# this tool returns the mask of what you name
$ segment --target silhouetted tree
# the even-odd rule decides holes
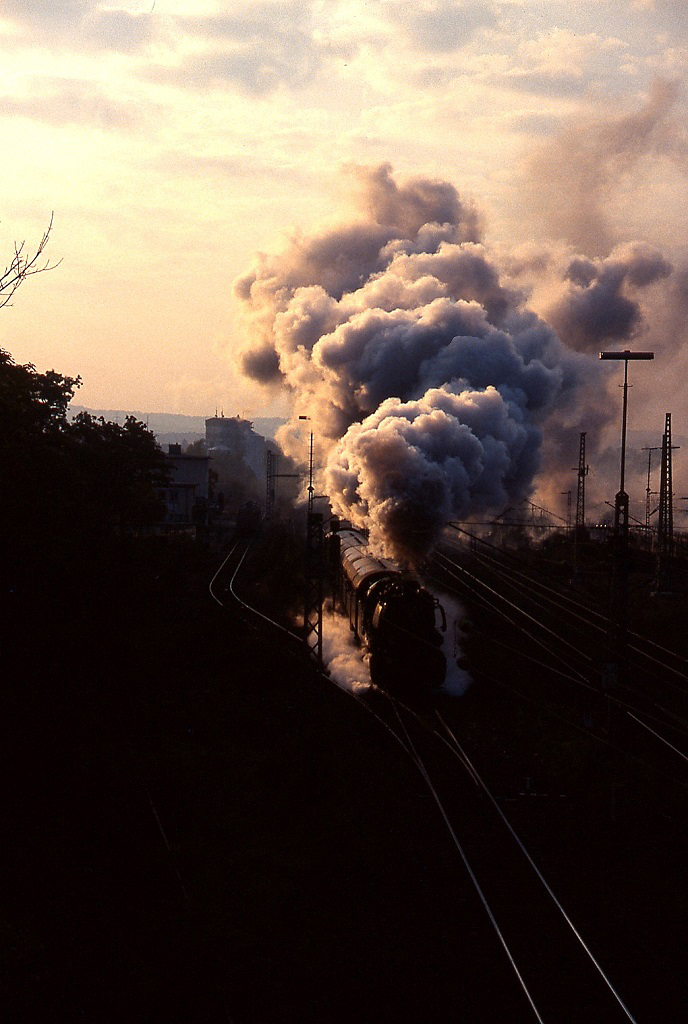
[[[166,460],[153,435],[144,424],[129,416],[123,426],[82,412],[72,423],[67,419],[68,404],[82,381],[51,370],[40,374],[32,364],[18,365],[7,351],[0,350],[0,477],[3,482],[4,501],[0,502],[0,523],[7,537],[30,536],[32,531],[75,533],[82,531],[100,532],[149,524],[162,518],[161,500],[156,487],[167,482]]]
[[[151,524],[161,520],[163,512],[162,501],[156,488],[167,483],[169,478],[167,461],[152,432],[133,416],[128,416],[123,426],[82,411],[69,427],[68,436],[71,449],[77,460],[81,485],[80,501],[83,512],[99,521],[122,527],[137,527]]]
[[[14,444],[19,439],[34,439],[63,431],[67,425],[67,409],[76,389],[81,385],[81,377],[71,378],[52,370],[40,374],[32,364],[17,365],[8,351],[0,349],[0,419],[3,428],[0,444]]]
[[[81,380],[61,375],[52,370],[44,374],[39,373],[32,364],[17,365],[7,351],[0,350],[0,477],[3,483],[3,500],[0,504],[0,520],[8,538],[16,538],[18,533],[26,533],[45,518],[49,507],[58,502],[64,473],[66,435],[68,430],[67,407]]]

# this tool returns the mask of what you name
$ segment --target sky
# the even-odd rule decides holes
[[[675,432],[685,431],[685,312],[688,307],[686,58],[688,54],[688,7],[680,0],[384,0],[131,1],[123,2],[0,0],[0,83],[5,185],[0,211],[0,250],[8,263],[16,241],[34,248],[54,214],[47,255],[59,267],[28,280],[1,314],[0,344],[18,360],[83,378],[77,402],[90,407],[212,415],[216,409],[252,416],[281,414],[290,405],[280,390],[262,388],[236,366],[249,329],[233,282],[245,276],[259,253],[273,253],[329,223],[352,219],[360,170],[388,165],[396,181],[419,178],[450,183],[479,212],[481,237],[528,293],[528,306],[566,334],[566,306],[581,298],[564,294],[550,267],[579,259],[576,282],[596,267],[599,306],[606,296],[633,304],[623,346],[658,349],[656,361],[632,369],[631,427],[662,434],[664,412],[672,411]],[[637,268],[618,271],[619,253],[632,244],[651,246],[655,269],[645,281]],[[600,347],[615,345],[598,330]],[[617,279],[607,264],[616,252]]]

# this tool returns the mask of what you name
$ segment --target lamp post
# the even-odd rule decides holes
[[[625,491],[625,465],[628,393],[628,361],[633,360],[654,360],[654,352],[632,352],[628,350],[623,351],[604,351],[599,353],[599,358],[603,360],[624,360],[624,366],[621,451],[620,484],[619,491],[616,497],[615,514],[615,535],[622,531],[627,537],[628,497]]]
[[[309,517],[313,513],[314,499],[313,472],[313,456],[314,434],[311,429],[310,434],[309,459],[309,473],[308,496],[308,513]],[[299,420],[309,420],[310,417],[303,415],[299,415]]]
[[[628,396],[628,362],[632,360],[654,360],[654,352],[634,352],[624,350],[599,352],[599,358],[603,360],[623,360],[624,366],[620,475],[620,486],[615,498],[614,541],[610,621],[611,659],[607,674],[607,686],[612,686],[626,675],[626,650],[628,583],[628,567],[627,560],[629,499],[625,489],[625,468]]]
[[[304,631],[306,643],[310,653],[319,668],[323,665],[322,635],[323,623],[323,592],[324,556],[323,516],[314,512],[313,459],[314,433],[310,431],[308,503],[306,541],[306,589],[304,611]],[[299,415],[299,420],[310,420],[307,415]]]

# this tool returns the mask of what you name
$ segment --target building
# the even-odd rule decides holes
[[[182,454],[181,444],[169,444],[167,456],[168,467],[170,472],[170,482],[160,489],[166,504],[166,522],[172,524],[188,524],[204,522],[207,517],[209,456]]]
[[[214,455],[229,454],[241,460],[246,468],[250,470],[258,481],[263,481],[265,475],[266,457],[266,439],[255,432],[251,422],[240,417],[216,417],[206,419],[206,444],[209,454]]]

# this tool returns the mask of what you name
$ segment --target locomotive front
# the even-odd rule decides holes
[[[446,661],[442,648],[442,637],[437,627],[438,615],[442,631],[446,630],[446,619],[441,605],[412,574],[400,570],[391,562],[374,558],[368,553],[364,536],[355,530],[334,531],[330,539],[338,570],[339,585],[336,589],[343,609],[357,638],[368,649],[371,680],[385,690],[407,693],[429,693],[440,688],[445,680]]]
[[[446,620],[440,603],[414,578],[402,573],[379,580],[371,589],[368,596],[370,612],[370,627],[368,631],[371,678],[384,689],[433,691],[442,687],[446,672],[446,660],[442,648],[442,637],[436,625],[438,613],[441,617],[442,629],[446,629]]]

